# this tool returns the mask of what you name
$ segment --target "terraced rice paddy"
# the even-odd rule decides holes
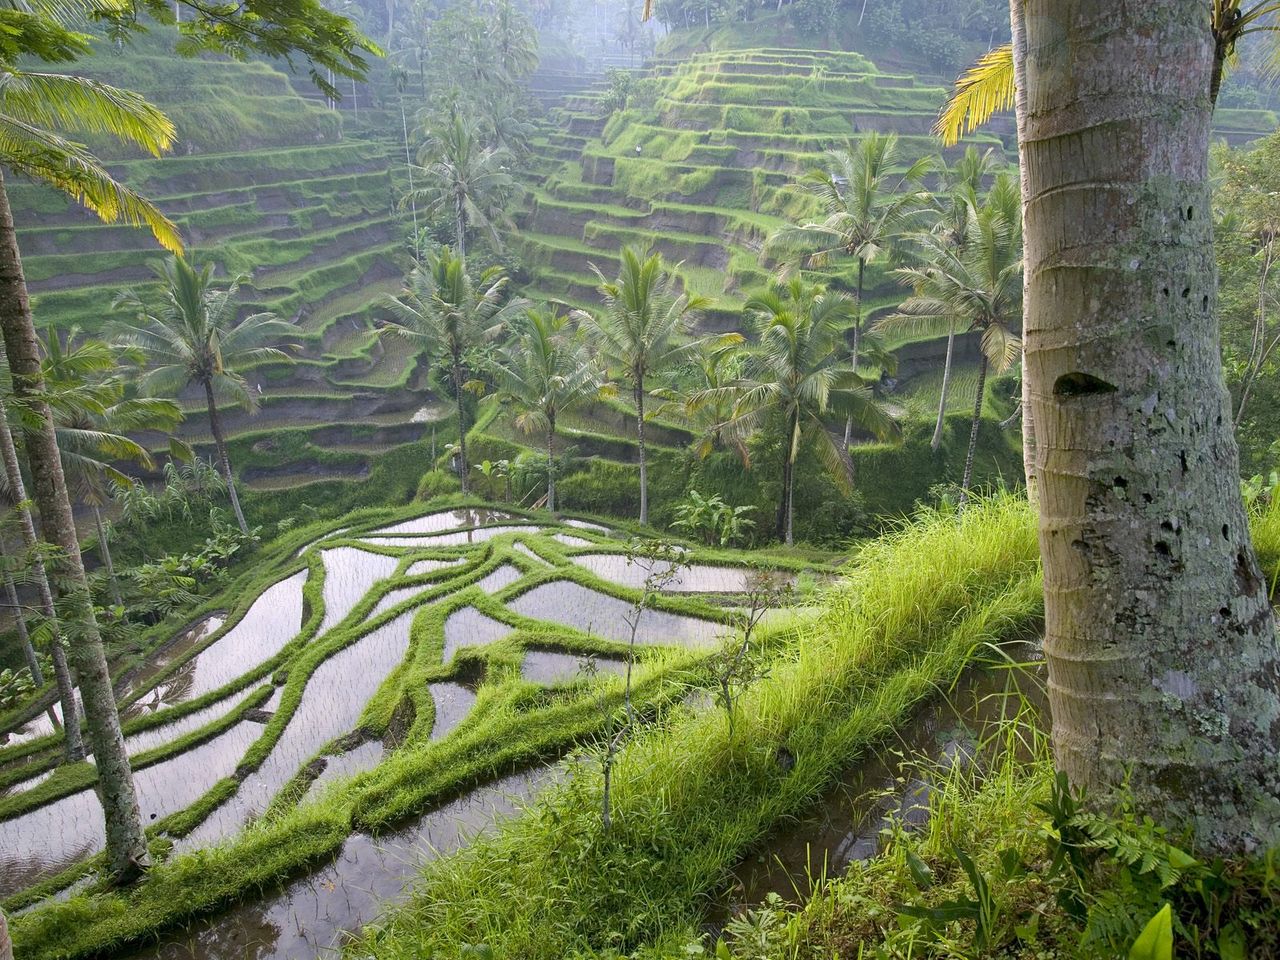
[[[171,839],[174,858],[250,836],[263,825],[335,794],[370,811],[366,823],[387,822],[372,811],[403,762],[431,764],[436,751],[447,751],[480,789],[439,807],[455,784],[387,816],[414,823],[376,841],[359,830],[325,868],[261,904],[246,905],[159,948],[158,957],[200,942],[205,956],[287,956],[288,944],[326,944],[369,914],[435,846],[461,843],[460,818],[478,829],[514,786],[524,793],[548,774],[533,772],[502,781],[501,734],[487,727],[517,721],[555,731],[558,713],[585,696],[587,726],[554,735],[537,752],[557,755],[600,719],[599,696],[619,694],[635,618],[635,681],[659,697],[671,670],[687,677],[668,692],[674,700],[686,692],[688,672],[735,630],[737,614],[696,598],[696,593],[739,593],[748,581],[745,570],[688,556],[670,592],[645,607],[626,558],[627,543],[601,524],[478,510],[457,510],[334,530],[264,570],[258,595],[228,600],[225,612],[185,627],[125,684],[122,704],[143,814],[153,837]],[[55,876],[45,893],[68,887],[73,897],[93,896],[95,855],[103,845],[101,814],[87,766],[57,767],[59,736],[49,728],[0,749],[0,778],[16,785],[0,802],[0,892],[10,905],[30,906],[23,890]],[[525,702],[531,690],[562,687],[559,699]],[[36,773],[18,784],[18,770]]]

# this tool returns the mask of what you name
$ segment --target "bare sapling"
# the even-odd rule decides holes
[[[748,686],[766,675],[767,669],[750,657],[751,647],[756,631],[768,611],[787,605],[793,589],[790,577],[777,571],[761,568],[753,571],[748,578],[744,596],[745,608],[741,638],[736,646],[726,646],[718,656],[715,665],[717,686],[716,701],[725,710],[730,740],[734,739],[737,701]]]
[[[680,580],[683,556],[680,548],[666,541],[653,539],[631,541],[626,554],[628,565],[636,565],[646,572],[640,593],[624,615],[629,635],[623,697],[623,715],[621,724],[609,732],[602,758],[603,781],[602,820],[605,831],[611,830],[612,773],[614,761],[621,746],[637,724],[633,698],[633,676],[635,660],[635,648],[644,611],[652,607],[654,599]]]

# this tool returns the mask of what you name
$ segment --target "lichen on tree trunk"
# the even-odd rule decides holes
[[[1028,0],[1024,153],[1026,176],[1026,366],[1040,465],[1040,541],[1045,570],[1046,649],[1056,758],[1073,782],[1103,794],[1127,781],[1140,810],[1166,825],[1193,830],[1199,848],[1231,853],[1280,840],[1280,653],[1267,588],[1252,547],[1239,489],[1238,458],[1219,352],[1211,205],[1207,177],[1213,44],[1202,0],[1160,0],[1118,5],[1108,0]]]

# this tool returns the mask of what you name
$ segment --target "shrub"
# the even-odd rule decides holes
[[[451,472],[440,468],[435,468],[422,475],[417,487],[415,498],[420,501],[428,501],[437,497],[458,492],[461,488],[461,483],[457,476]]]

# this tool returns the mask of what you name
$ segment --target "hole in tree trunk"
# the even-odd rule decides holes
[[[1059,376],[1054,384],[1053,393],[1055,398],[1066,399],[1077,397],[1113,393],[1117,391],[1116,386],[1089,374],[1077,371]]]

